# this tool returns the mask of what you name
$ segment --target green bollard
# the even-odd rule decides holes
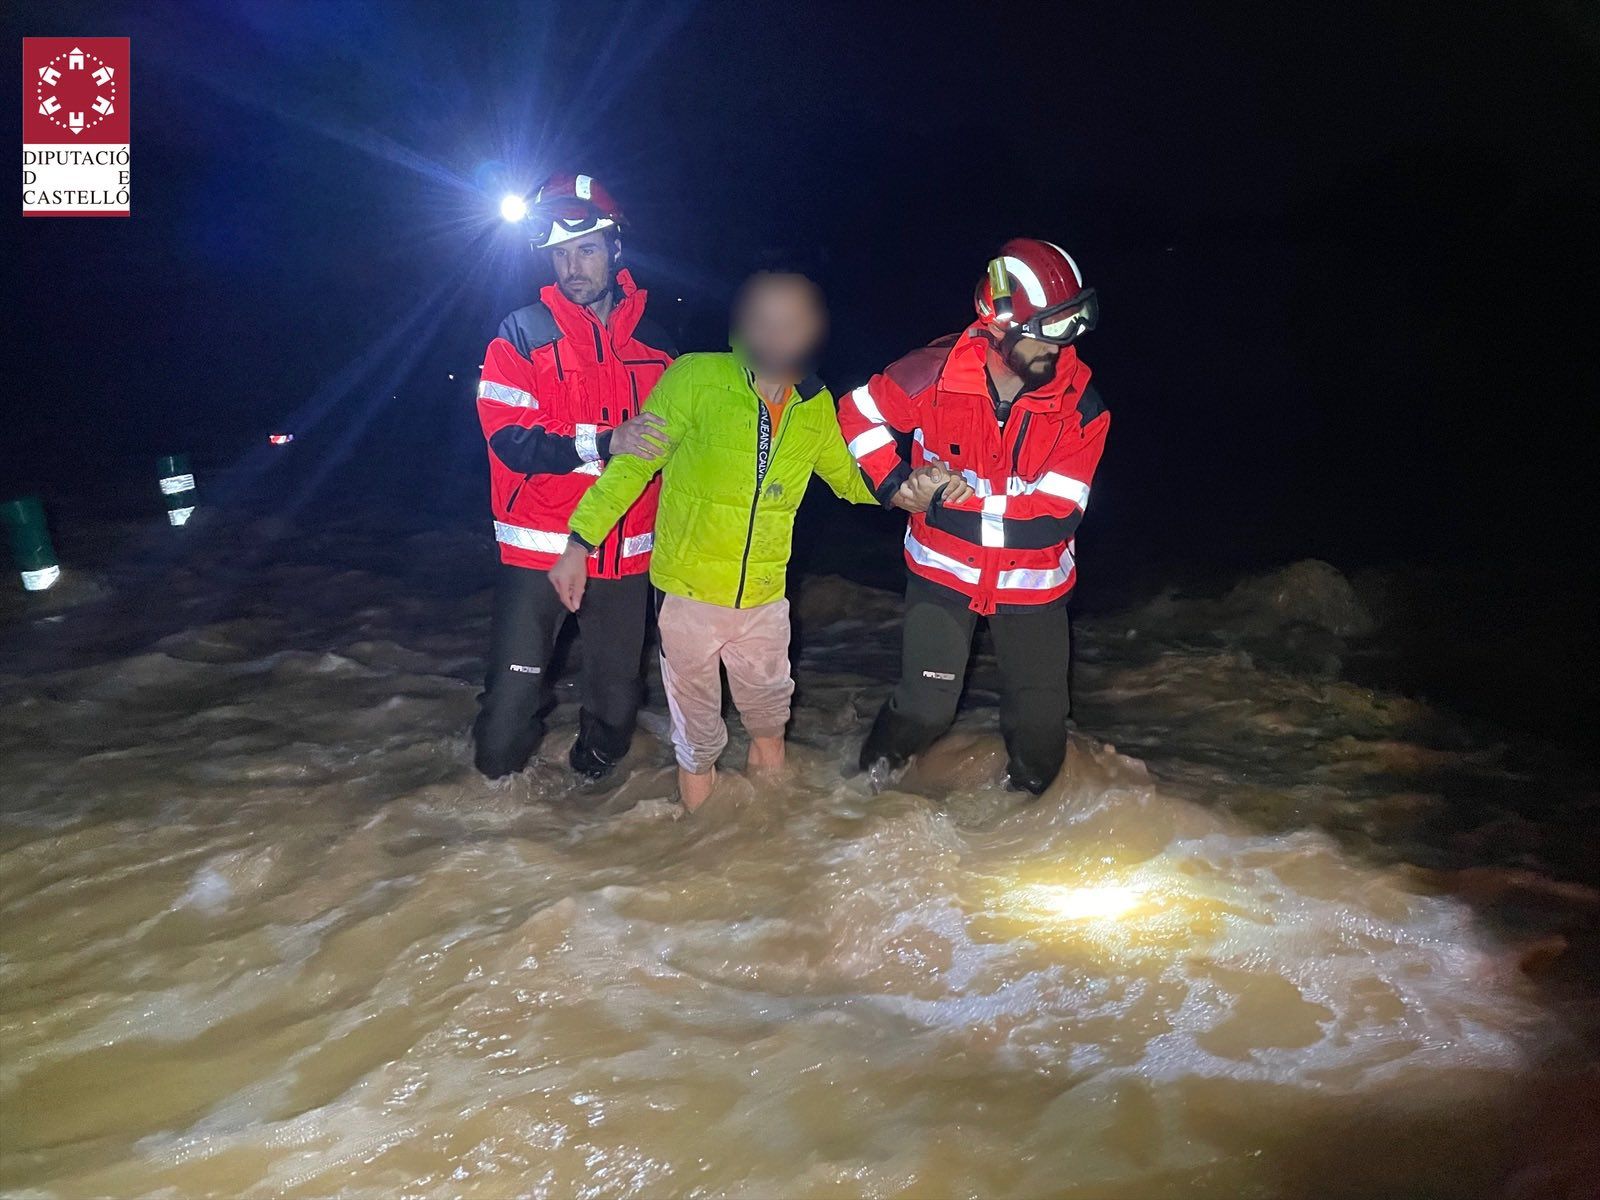
[[[169,523],[173,526],[183,526],[188,522],[194,510],[196,498],[194,477],[186,453],[161,457],[158,461],[159,484],[166,501]]]
[[[61,571],[49,534],[42,504],[37,496],[28,496],[9,501],[0,506],[0,516],[9,529],[13,555],[25,589],[29,591],[46,591],[58,581]]]

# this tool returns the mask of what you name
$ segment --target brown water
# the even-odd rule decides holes
[[[1,681],[5,802],[0,839],[0,1183],[10,1196],[1012,1196],[1175,1197],[1581,1195],[1591,1086],[1585,996],[1558,969],[1594,934],[1593,894],[1553,882],[1549,868],[1421,875],[1468,861],[1438,848],[1453,779],[1499,799],[1453,824],[1458,840],[1503,819],[1519,795],[1554,809],[1554,792],[1438,713],[1225,643],[1198,644],[1170,606],[1083,626],[1079,695],[1083,725],[1061,781],[1034,805],[1002,790],[991,662],[980,657],[962,723],[907,779],[880,797],[841,773],[893,671],[896,598],[824,582],[807,592],[791,779],[754,787],[732,770],[703,814],[678,820],[659,717],[640,733],[620,787],[578,794],[552,765],[496,787],[472,775],[465,741],[489,600],[449,565],[482,550],[427,535],[395,553],[240,567],[223,610],[201,571],[168,577],[163,603],[72,666],[30,667]],[[569,681],[546,752],[559,761],[575,721]],[[1529,945],[1554,976],[1529,976]]]

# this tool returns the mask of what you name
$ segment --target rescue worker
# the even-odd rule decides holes
[[[839,413],[852,454],[880,495],[897,488],[915,468],[939,463],[958,473],[972,491],[957,498],[947,489],[909,523],[903,547],[908,574],[901,676],[863,743],[859,762],[879,784],[932,744],[954,721],[977,619],[987,617],[1003,682],[1000,722],[1008,753],[1008,786],[1037,794],[1050,785],[1063,763],[1070,710],[1068,597],[1076,583],[1075,540],[1110,420],[1074,343],[1097,322],[1098,304],[1069,253],[1050,242],[1021,237],[1005,243],[976,292],[977,320],[963,332],[907,354],[848,395]]]
[[[582,615],[595,600],[583,565],[591,547],[602,545],[613,527],[661,470],[660,512],[650,578],[663,595],[658,612],[662,677],[669,703],[682,804],[692,812],[704,802],[714,786],[716,762],[727,742],[719,667],[726,668],[732,695],[751,739],[749,767],[757,772],[780,769],[785,762],[784,731],[790,717],[789,606],[784,595],[794,516],[814,471],[841,499],[875,504],[840,433],[831,394],[808,366],[826,324],[820,293],[813,282],[797,274],[760,273],[747,282],[734,306],[735,353],[692,353],[675,362],[650,395],[645,415],[668,449],[658,462],[628,455],[615,458],[570,515],[571,542],[549,575],[565,606]],[[934,468],[896,481],[888,500],[902,507],[925,505],[948,475]]]
[[[476,405],[489,452],[491,502],[501,561],[486,682],[473,732],[476,767],[491,779],[523,770],[542,739],[550,655],[566,615],[545,577],[567,546],[567,521],[574,508],[618,453],[655,454],[645,426],[632,421],[676,353],[664,332],[645,315],[646,295],[622,266],[622,212],[600,182],[582,174],[553,176],[540,188],[527,218],[533,248],[547,254],[555,277],[532,304],[507,316],[485,354]],[[633,494],[615,529],[596,542],[582,564],[595,584],[581,617],[582,670],[580,728],[568,760],[574,770],[591,779],[604,778],[628,749],[636,722],[657,489],[645,486]]]

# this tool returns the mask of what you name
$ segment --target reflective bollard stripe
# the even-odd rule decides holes
[[[21,577],[24,589],[30,591],[44,591],[51,587],[59,580],[61,573],[60,567],[57,565],[35,571],[21,571]]]
[[[196,483],[187,454],[162,456],[157,463],[159,488],[166,502],[169,525],[174,527],[183,526],[189,521],[196,505]]]
[[[0,516],[9,532],[14,562],[26,591],[45,591],[59,580],[61,571],[49,534],[42,502],[37,496],[27,496],[0,503]]]

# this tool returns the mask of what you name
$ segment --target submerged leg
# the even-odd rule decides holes
[[[1068,613],[1065,603],[1055,603],[1027,613],[998,614],[989,621],[1002,679],[1001,726],[1008,752],[1008,770],[1012,785],[1038,795],[1046,789],[1058,774],[1064,760],[1070,704],[1070,637]]]
[[[546,674],[556,635],[566,615],[545,572],[502,564],[497,579],[491,642],[484,692],[479,697],[480,710],[473,728],[475,767],[487,777],[496,778],[523,770],[544,736],[544,726],[540,714],[547,692]]]
[[[788,600],[783,599],[739,613],[722,651],[722,661],[727,673],[732,697],[751,740],[748,766],[752,771],[771,772],[782,769],[786,759],[784,733],[790,718],[794,687],[789,656],[791,630]]]
[[[647,577],[641,574],[616,580],[591,580],[578,615],[582,644],[582,704],[579,735],[568,758],[573,769],[593,779],[605,778],[630,748],[641,695],[641,662],[649,587]]]
[[[902,639],[902,669],[897,685],[881,709],[861,749],[860,766],[869,772],[880,764],[894,771],[926,749],[948,729],[956,714],[970,652],[976,617],[959,597],[913,576],[908,583]]]
[[[720,657],[722,646],[717,607],[668,594],[663,599],[658,618],[661,646],[661,671],[672,723],[672,738],[682,785],[686,776],[709,776],[729,737],[721,714],[722,696]],[[686,807],[693,807],[710,792],[710,779],[690,780],[684,794]],[[691,793],[698,799],[691,805]]]

